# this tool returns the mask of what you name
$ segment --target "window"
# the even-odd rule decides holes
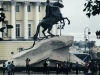
[[[31,12],[31,6],[29,4],[27,10],[29,12]]]
[[[8,11],[8,4],[6,3],[4,3],[2,7],[3,7],[4,11]]]
[[[20,24],[16,24],[16,37],[20,37]]]
[[[28,24],[28,37],[31,37],[31,24]]]
[[[18,5],[16,5],[16,12],[20,12],[20,6]]]

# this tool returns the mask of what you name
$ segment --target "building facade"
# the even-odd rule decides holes
[[[11,25],[13,25],[14,28],[10,30],[11,29],[6,30],[3,34],[1,33],[0,32],[0,37],[1,37],[5,40],[15,40],[22,39],[27,40],[33,37],[33,35],[34,35],[38,24],[42,19],[45,15],[45,12],[46,0],[1,0],[0,3],[0,7],[4,8],[4,11],[6,18],[5,17],[6,24]],[[52,33],[57,34],[59,34],[57,30],[57,28],[55,24],[52,31]],[[43,36],[41,32],[42,31],[42,27],[40,30],[40,36]],[[0,23],[2,25],[0,25],[1,27],[6,25],[4,23]],[[54,2],[58,0],[53,0],[50,2]]]
[[[5,29],[3,33],[0,33],[0,38],[2,38],[8,41],[0,41],[0,60],[7,60],[9,59],[14,55],[19,52],[20,51],[18,51],[20,47],[27,48],[29,48],[32,44],[33,43],[32,38],[34,35],[35,34],[38,23],[40,22],[45,15],[46,0],[0,0],[0,8],[4,8],[3,14],[4,12],[6,17],[5,20],[6,23],[0,22],[0,28],[5,26],[6,24],[9,25],[13,25],[13,28],[11,29]],[[59,35],[59,30],[57,30],[57,25],[54,25],[52,31],[53,34],[58,35]],[[42,29],[41,27],[40,30],[40,37],[44,35],[41,33]],[[56,1],[59,1],[57,0],[50,0],[52,3]]]

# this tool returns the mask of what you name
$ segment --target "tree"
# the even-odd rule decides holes
[[[3,8],[0,8],[1,13],[0,14],[0,23],[2,20],[3,22],[5,18],[6,18],[4,13],[1,11],[5,11],[4,10]]]
[[[91,15],[95,16],[100,14],[100,1],[96,0],[87,0],[87,3],[84,4],[85,8],[83,10],[84,12],[87,11],[86,15],[87,15],[90,19]]]
[[[2,11],[5,9],[1,8],[0,9],[0,22],[4,22],[5,16],[5,15]],[[3,28],[0,28],[0,32],[4,32],[5,27],[1,27]],[[1,41],[4,39],[0,38],[0,42]]]
[[[1,10],[0,15],[0,22],[4,22],[5,23],[4,19],[6,18],[5,13],[3,13],[4,9],[2,8],[0,8],[0,12]],[[14,27],[11,25],[7,25],[4,27],[0,28],[0,32],[2,32],[3,33],[5,29],[12,29]],[[1,41],[4,39],[0,38],[0,42]]]

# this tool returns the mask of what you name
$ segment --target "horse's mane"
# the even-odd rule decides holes
[[[63,4],[59,2],[55,2],[54,4],[53,2],[53,6],[60,6],[58,7],[62,8],[65,6]]]

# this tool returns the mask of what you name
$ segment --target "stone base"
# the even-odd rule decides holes
[[[38,65],[39,67],[44,65],[42,64],[44,63],[38,63],[46,59],[47,58],[51,59],[49,60],[63,61],[61,62],[66,61],[71,61],[69,60],[74,61],[75,61],[74,64],[77,60],[80,64],[83,63],[84,65],[84,62],[78,58],[74,56],[75,59],[71,59],[74,57],[71,58],[69,51],[69,47],[72,45],[74,37],[72,36],[61,36],[59,37],[54,37],[43,40],[40,41],[35,44],[35,46],[31,49],[24,51],[21,52],[12,57],[11,59],[6,62],[7,63],[9,61],[14,61],[15,66],[26,66],[25,60],[27,59],[25,58],[29,58],[31,60],[30,63],[30,64],[34,66]],[[56,64],[52,64],[49,66],[53,66]],[[74,60],[77,59],[76,61]]]

